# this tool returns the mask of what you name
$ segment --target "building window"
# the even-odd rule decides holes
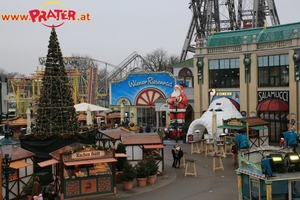
[[[278,55],[262,56],[258,57],[258,83],[259,87],[269,87],[288,86],[289,84],[289,69],[288,54],[281,54],[283,55]]]
[[[239,78],[239,61],[238,57],[233,59],[225,59],[213,60],[209,60],[209,80],[210,88],[227,88],[240,87]]]
[[[254,179],[250,178],[250,191],[251,199],[260,199],[261,195],[260,194],[260,183],[259,179]]]
[[[148,124],[152,126],[156,125],[156,118],[155,111],[154,107],[150,107],[146,108],[144,107],[140,107],[142,108],[137,108],[137,124],[140,125],[146,126]]]
[[[193,74],[191,70],[187,68],[184,68],[180,70],[178,74],[177,83],[180,84],[185,87],[194,87],[193,78]]]
[[[279,142],[281,137],[283,137],[283,132],[286,132],[287,130],[287,126],[288,122],[287,117],[289,113],[289,111],[258,111],[258,114],[260,118],[265,120],[269,122],[269,127],[268,132],[269,130],[269,141],[272,142]]]

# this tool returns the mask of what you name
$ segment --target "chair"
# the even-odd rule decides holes
[[[231,152],[233,142],[231,141],[235,138],[231,136],[225,136],[225,155],[229,155],[227,154],[232,155],[234,154]]]

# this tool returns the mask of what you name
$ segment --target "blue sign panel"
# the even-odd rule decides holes
[[[110,97],[110,105],[117,105],[118,99],[125,98],[129,100],[131,105],[135,105],[135,101],[138,95],[143,91],[151,88],[157,90],[164,95],[164,98],[167,98],[173,91],[175,83],[175,78],[170,74],[166,72],[157,72],[153,73],[134,73],[130,74],[123,80],[116,82],[111,83],[110,92],[111,96]]]

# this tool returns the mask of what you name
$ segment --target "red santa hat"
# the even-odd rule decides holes
[[[178,84],[177,84],[173,87],[175,88],[179,88],[177,89],[183,90],[184,88],[182,85]]]

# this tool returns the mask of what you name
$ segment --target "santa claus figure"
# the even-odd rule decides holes
[[[178,84],[177,83],[174,87],[174,90],[167,100],[167,102],[169,105],[170,118],[172,122],[175,119],[177,119],[177,122],[180,123],[184,123],[186,108],[185,110],[188,101],[186,96],[183,91],[183,86]]]

